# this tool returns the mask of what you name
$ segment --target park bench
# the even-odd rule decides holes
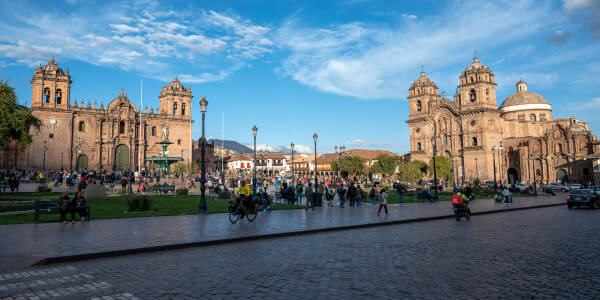
[[[430,192],[423,190],[424,191],[417,192],[417,199],[420,200],[427,200],[431,202],[433,202],[433,198]]]
[[[175,192],[175,185],[170,185],[166,183],[162,184],[158,184],[152,185],[152,191],[155,193],[168,193],[170,192],[174,194]]]
[[[35,204],[34,209],[35,209],[34,218],[34,223],[38,223],[39,215],[42,214],[56,214],[60,213],[59,207],[57,202],[56,201],[46,200],[35,200]]]
[[[2,192],[5,192],[8,187],[9,189],[9,187],[8,183],[2,182],[0,182],[0,189],[2,189]]]
[[[288,204],[292,204],[296,201],[295,194],[293,191],[283,191],[281,192],[276,192],[275,195],[276,198],[279,202],[280,199],[287,200]]]

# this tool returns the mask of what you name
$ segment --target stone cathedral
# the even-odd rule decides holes
[[[566,119],[553,119],[551,104],[540,95],[528,90],[526,82],[522,80],[516,83],[516,91],[497,106],[495,74],[474,56],[473,62],[459,75],[459,83],[453,101],[440,95],[436,83],[425,75],[423,71],[409,88],[409,119],[406,121],[410,129],[410,159],[429,162],[434,152],[451,159],[454,167],[452,180],[458,184],[478,178],[483,181],[494,180],[507,183],[558,182],[579,183],[589,185],[600,184],[600,179],[593,163],[600,152],[600,144],[596,137],[590,132],[588,124],[573,117]]]
[[[136,170],[140,161],[143,168],[150,168],[144,159],[153,156],[160,156],[160,147],[155,143],[159,141],[163,127],[168,127],[169,139],[173,143],[169,148],[169,156],[181,156],[188,162],[192,157],[192,122],[191,117],[192,93],[191,88],[185,88],[176,77],[168,86],[163,87],[158,98],[160,102],[158,110],[138,107],[129,99],[126,92],[122,91],[105,107],[96,103],[73,101],[70,89],[72,82],[68,68],[64,72],[52,58],[45,66],[36,67],[31,82],[32,94],[30,111],[44,123],[40,130],[32,129],[33,143],[24,151],[13,151],[6,153],[12,162],[6,167],[14,167],[34,169],[41,169],[45,166],[46,170],[70,169],[85,170]]]

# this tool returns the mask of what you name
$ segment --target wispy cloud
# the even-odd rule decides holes
[[[291,149],[289,145],[287,146],[278,145],[262,144],[258,144],[256,145],[257,151],[263,151],[275,153],[291,153]],[[304,145],[295,145],[294,147],[294,151],[295,153],[306,154],[310,154],[314,153],[312,148],[308,146]],[[245,144],[245,146],[250,147],[248,148],[253,148],[253,144]]]
[[[221,80],[272,50],[273,43],[268,37],[271,28],[253,23],[236,15],[209,10],[186,10],[180,11],[162,10],[158,4],[151,1],[147,3],[134,2],[116,9],[117,4],[109,3],[90,11],[77,4],[69,10],[54,10],[31,5],[25,2],[17,4],[4,3],[0,15],[0,26],[4,29],[0,36],[0,57],[30,66],[47,62],[52,54],[59,59],[79,59],[95,65],[101,65],[136,71],[146,76],[166,81],[172,79],[174,73],[185,74],[180,77],[191,83],[197,83]]]
[[[368,142],[364,140],[360,139],[356,139],[348,141],[345,143],[351,146],[363,146],[379,148],[388,148],[393,146],[393,144],[385,140],[381,140],[377,142]]]
[[[574,22],[583,23],[584,28],[588,30],[592,36],[592,38],[596,40],[600,39],[600,1],[594,0],[563,0],[564,5],[563,6]]]
[[[473,2],[453,1],[441,11],[440,15],[432,15],[417,19],[407,14],[404,22],[394,25],[353,23],[337,24],[319,28],[306,27],[296,18],[289,19],[277,32],[277,40],[281,46],[291,51],[291,55],[284,60],[280,71],[301,83],[321,91],[366,99],[389,98],[404,98],[406,89],[415,78],[421,64],[426,64],[430,68],[443,68],[461,61],[475,49],[482,51],[526,38],[537,30],[537,25],[545,22],[551,8],[547,5],[526,1],[479,1]]]

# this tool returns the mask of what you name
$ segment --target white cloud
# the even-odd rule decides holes
[[[439,15],[429,16],[394,25],[385,25],[354,23],[339,24],[321,28],[312,28],[303,26],[295,19],[289,20],[277,32],[277,42],[292,53],[284,61],[280,71],[301,83],[321,91],[366,99],[387,98],[405,98],[406,89],[417,76],[420,65],[426,64],[429,69],[446,67],[461,61],[470,56],[473,50],[483,51],[527,37],[536,31],[536,24],[546,22],[551,8],[547,5],[526,1],[504,1],[474,2],[454,1],[442,10]]]
[[[412,20],[415,20],[419,17],[413,14],[402,14],[402,17]]]
[[[348,141],[345,143],[351,146],[363,146],[380,148],[384,148],[391,147],[392,143],[389,142],[384,140],[381,140],[377,142],[368,142],[361,139],[353,139],[355,140]]]
[[[159,80],[171,80],[176,73],[186,73],[180,77],[192,83],[222,80],[237,70],[248,65],[250,60],[256,60],[272,50],[273,43],[268,36],[271,29],[234,15],[213,11],[187,9],[179,11],[161,10],[159,4],[153,1],[135,1],[123,7],[109,1],[93,10],[84,5],[75,6],[67,11],[46,9],[26,2],[17,4],[6,3],[2,4],[3,11],[10,11],[10,15],[0,12],[0,27],[4,29],[0,36],[0,58],[6,58],[30,66],[40,63],[45,63],[54,55],[59,62],[69,59],[79,59],[92,64],[117,67],[126,70],[132,70]]]
[[[289,145],[287,146],[276,145],[262,144],[257,144],[256,147],[257,147],[257,151],[262,151],[278,153],[291,153],[291,149]],[[308,146],[304,145],[294,145],[294,153],[305,154],[310,154],[314,153],[312,148]],[[249,147],[249,148],[253,149],[253,144],[246,144],[245,146]]]
[[[139,32],[140,31],[138,28],[132,27],[128,25],[124,24],[110,24],[108,25],[116,31],[114,32],[120,33],[118,34],[123,34],[135,32]]]

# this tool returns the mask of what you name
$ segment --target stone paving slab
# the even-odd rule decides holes
[[[94,220],[88,223],[65,224],[53,223],[34,224],[0,225],[0,270],[30,265],[70,261],[84,259],[204,245],[306,233],[403,223],[452,217],[452,212],[449,201],[435,203],[409,203],[389,205],[390,215],[377,217],[376,207],[368,203],[361,207],[331,208],[318,208],[313,211],[297,210],[285,210],[259,214],[254,222],[249,222],[245,219],[231,225],[226,214],[194,215],[101,220]],[[490,199],[476,200],[471,205],[471,211],[475,214],[566,204],[565,194],[532,198],[514,198],[514,203],[508,208]]]

